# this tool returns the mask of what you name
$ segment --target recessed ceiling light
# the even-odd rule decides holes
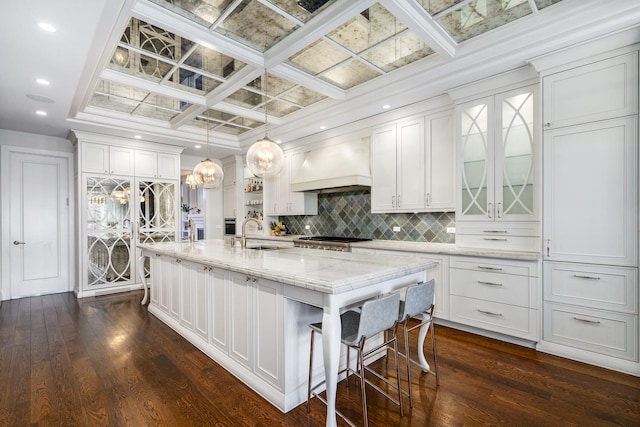
[[[197,144],[193,147],[195,147],[197,149],[201,148],[201,145]]]
[[[43,78],[38,78],[37,77],[36,82],[41,85],[48,86],[50,85],[50,82],[47,80]]]
[[[386,104],[381,107],[384,109],[389,109],[391,106],[388,104]]]
[[[47,116],[47,112],[42,110],[38,110],[37,109],[36,114],[42,116]]]
[[[140,135],[135,135],[134,138],[137,139],[142,139],[142,136]]]
[[[39,28],[45,31],[50,32],[56,32],[56,28],[52,25],[48,23],[44,22],[39,22],[38,24]]]
[[[282,142],[282,140],[277,140],[275,141],[277,144],[281,144]]]
[[[321,131],[322,130],[325,130],[327,128],[325,127],[327,126],[324,125],[320,126]]]

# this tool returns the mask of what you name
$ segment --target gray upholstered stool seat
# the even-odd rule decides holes
[[[404,392],[409,396],[410,407],[413,405],[412,396],[411,363],[418,364],[410,358],[409,343],[409,332],[421,327],[428,323],[431,336],[434,364],[434,369],[428,372],[435,374],[436,378],[436,385],[439,385],[439,379],[436,350],[433,319],[435,281],[432,279],[428,281],[409,286],[406,290],[405,299],[400,301],[398,317],[398,325],[403,327],[404,333],[404,342],[406,354],[398,353],[406,359],[406,364],[408,384],[408,392]],[[421,316],[419,323],[409,327],[409,319],[417,317]]]
[[[347,387],[349,373],[353,373],[360,379],[362,398],[364,426],[368,426],[367,407],[365,385],[369,385],[384,395],[400,407],[400,414],[403,415],[402,401],[397,349],[397,340],[395,330],[400,300],[399,294],[395,293],[367,301],[363,304],[361,312],[347,311],[341,315],[341,342],[347,346],[347,367],[339,373],[347,371]],[[366,357],[383,348],[388,348],[391,345],[396,355],[396,384],[367,367],[364,362]],[[326,404],[326,400],[314,391],[319,387],[323,385],[324,381],[312,386],[313,345],[315,332],[322,333],[322,323],[309,324],[311,331],[311,341],[309,371],[307,409],[308,413],[310,409],[309,403],[312,395],[317,397]],[[397,400],[366,378],[365,372],[372,373],[398,391]],[[393,330],[390,339],[383,339],[384,342],[365,351],[364,347],[367,340],[389,329]],[[349,353],[351,348],[357,350],[358,359],[356,371],[349,367]],[[335,412],[351,425],[354,425],[340,411]]]

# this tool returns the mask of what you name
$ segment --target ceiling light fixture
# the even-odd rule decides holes
[[[265,68],[263,84],[264,94],[264,105],[263,105],[265,116],[265,136],[253,144],[249,149],[247,153],[246,160],[247,165],[256,177],[268,177],[278,175],[284,164],[284,152],[275,142],[268,137],[268,121],[267,106],[268,102],[267,91],[267,80],[268,74]]]
[[[207,107],[206,116],[206,134],[207,154],[207,158],[196,165],[193,171],[194,179],[197,185],[203,185],[204,188],[209,189],[213,189],[217,188],[222,184],[224,176],[223,170],[217,162],[210,159],[209,132],[209,111]]]
[[[134,135],[134,139],[138,139],[138,140],[142,139],[142,136],[140,135]]]
[[[47,80],[42,78],[38,78],[37,77],[36,82],[41,85],[48,86],[50,85],[50,82]]]
[[[52,25],[48,23],[44,22],[40,22],[37,24],[39,28],[45,31],[53,33],[54,32],[56,32],[56,28]]]
[[[38,110],[37,109],[36,114],[42,116],[47,116],[47,112],[42,110]]]
[[[391,106],[388,104],[386,104],[381,107],[384,109],[389,109]]]
[[[198,183],[194,174],[188,174],[185,179],[185,183],[188,184],[191,189],[196,189],[196,187],[198,184]]]

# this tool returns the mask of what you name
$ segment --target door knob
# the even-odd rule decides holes
[[[25,243],[26,242],[22,242],[15,240],[17,241],[13,241],[13,244],[16,245],[24,245]]]

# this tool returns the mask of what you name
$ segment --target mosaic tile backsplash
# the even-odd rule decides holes
[[[371,214],[370,190],[361,190],[340,193],[318,194],[318,216],[283,216],[278,219],[286,224],[291,234],[310,235],[321,235],[407,241],[442,243],[455,243],[455,234],[445,232],[448,227],[455,227],[455,216],[453,212],[447,213],[423,213]],[[394,225],[400,227],[400,232],[393,232]],[[305,225],[310,225],[310,230],[305,230]]]

